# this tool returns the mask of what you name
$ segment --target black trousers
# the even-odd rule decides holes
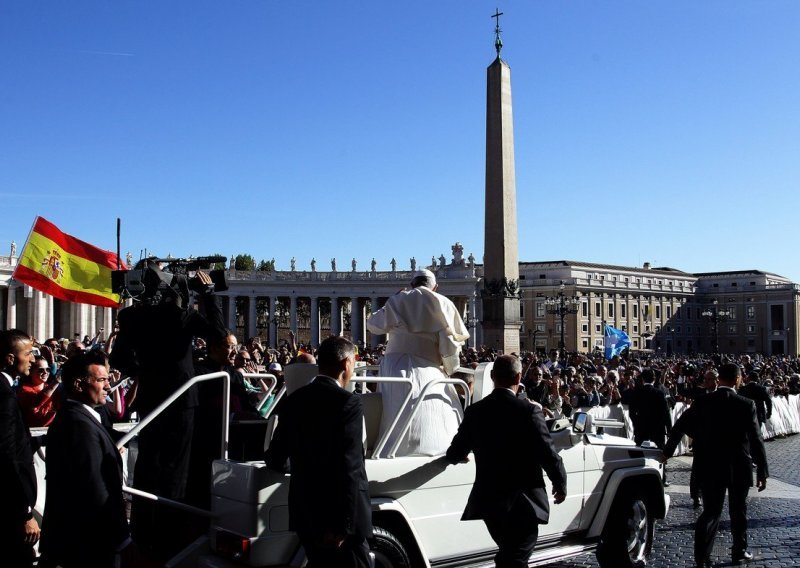
[[[369,568],[370,564],[369,557],[369,547],[365,538],[353,535],[347,537],[341,547],[338,548],[324,544],[322,536],[317,534],[300,532],[298,535],[305,551],[308,560],[307,568]]]
[[[734,554],[747,549],[747,512],[746,501],[749,490],[748,486],[741,487],[737,486],[731,487],[727,484],[718,480],[707,481],[703,480],[700,485],[703,501],[703,511],[697,521],[695,529],[695,558],[699,561],[710,557],[713,547],[723,507],[726,492],[728,493],[729,507],[733,545],[732,550]]]
[[[537,541],[538,533],[538,522],[530,515],[522,515],[514,514],[514,508],[507,516],[497,519],[483,519],[491,536],[500,548],[495,556],[495,562],[496,568],[527,568],[529,558]]]

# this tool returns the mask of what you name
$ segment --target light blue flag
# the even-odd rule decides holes
[[[632,343],[626,332],[615,328],[605,323],[604,328],[604,337],[605,355],[606,359],[610,359],[615,356],[620,354],[625,349],[631,347]]]

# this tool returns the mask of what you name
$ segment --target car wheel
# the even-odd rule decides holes
[[[375,568],[411,568],[410,558],[402,542],[394,535],[390,532],[380,527],[375,526],[373,530],[373,538],[370,551],[375,555]]]
[[[640,493],[632,492],[625,492],[616,499],[606,523],[597,552],[597,560],[602,568],[635,567],[644,566],[651,550],[654,533],[654,520],[649,512],[646,499]]]

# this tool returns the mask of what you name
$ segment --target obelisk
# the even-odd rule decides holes
[[[482,293],[483,313],[482,323],[484,342],[487,347],[494,348],[506,353],[519,352],[520,344],[520,311],[518,246],[514,152],[510,67],[500,56],[502,45],[498,10],[492,17],[496,19],[495,38],[496,58],[487,69],[486,158],[484,272]]]

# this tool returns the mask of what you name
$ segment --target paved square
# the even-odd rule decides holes
[[[748,498],[749,537],[750,549],[756,557],[748,566],[755,567],[775,567],[800,566],[800,436],[796,435],[766,443],[767,455],[771,475],[765,491],[759,494],[753,487]],[[667,520],[657,523],[653,551],[647,565],[661,567],[694,567],[693,548],[693,528],[700,511],[693,508],[688,489],[692,458],[683,456],[670,459],[668,467],[670,486],[667,490],[672,500]],[[731,540],[727,504],[723,513],[712,559],[715,566],[731,566],[730,555]],[[598,567],[597,562],[592,554],[549,565],[553,567]]]

